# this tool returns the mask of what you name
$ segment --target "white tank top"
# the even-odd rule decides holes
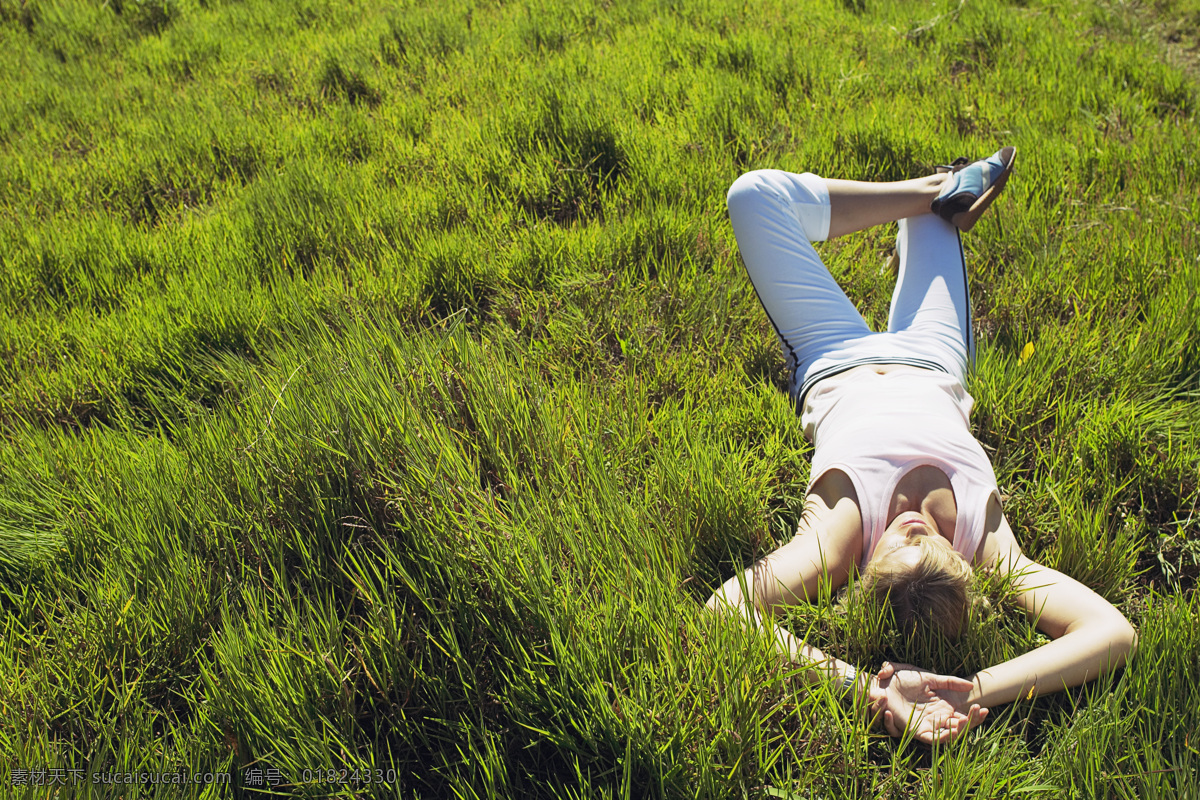
[[[863,553],[860,567],[865,567],[886,528],[891,500],[901,478],[913,468],[930,464],[942,470],[950,480],[956,504],[956,521],[952,545],[971,564],[983,536],[988,500],[999,492],[989,458],[969,430],[969,415],[974,402],[957,378],[935,370],[890,366],[884,375],[865,367],[822,380],[807,395],[802,421],[805,433],[815,446],[809,487],[830,469],[840,469],[849,476],[857,492],[863,527]]]

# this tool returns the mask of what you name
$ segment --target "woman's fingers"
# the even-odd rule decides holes
[[[966,714],[954,712],[935,722],[927,717],[913,734],[914,739],[927,745],[951,743],[983,720],[987,714],[987,710],[974,703]],[[891,711],[887,711],[885,718],[885,727],[892,736],[899,737],[904,733],[897,725]]]
[[[947,721],[941,725],[935,730],[931,730],[927,732],[923,739],[924,743],[932,745],[935,742],[939,744],[944,743],[955,735],[953,728],[949,727],[953,722]]]
[[[888,661],[885,661],[881,667],[877,675],[877,680],[882,681],[886,680],[894,675],[895,671],[895,665]]]
[[[886,697],[879,697],[871,697],[867,705],[867,714],[869,723],[873,725],[881,720],[881,716],[886,707]]]
[[[929,744],[935,740],[939,744],[943,744],[953,740],[960,734],[960,718],[956,718],[946,720],[936,733],[931,735]]]
[[[952,740],[965,733],[978,724],[987,716],[987,709],[983,708],[977,704],[973,704],[966,715],[956,714],[946,724],[947,729],[945,739]]]

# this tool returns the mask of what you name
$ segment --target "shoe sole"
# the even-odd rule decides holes
[[[968,232],[973,226],[1003,188],[1012,172],[1015,163],[1016,147],[1009,146],[1001,149],[1002,159],[1005,151],[1010,151],[1007,160],[1006,167],[987,190],[967,209],[952,216],[949,221],[962,232]]]

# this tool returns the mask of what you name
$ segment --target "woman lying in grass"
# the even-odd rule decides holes
[[[809,681],[831,680],[865,701],[895,737],[908,728],[921,742],[948,741],[985,718],[991,706],[1084,683],[1123,664],[1136,647],[1135,631],[1118,609],[1082,584],[1024,556],[1003,513],[990,460],[968,428],[973,400],[963,387],[973,350],[967,280],[958,230],[968,231],[1002,188],[1012,169],[1015,151],[1010,147],[971,165],[964,158],[928,177],[892,183],[865,183],[771,170],[751,172],[736,180],[728,194],[728,211],[747,270],[793,370],[793,391],[805,433],[815,446],[805,510],[795,539],[725,583],[707,602],[712,610],[737,611],[749,623],[771,626],[784,653],[810,666]],[[859,586],[888,601],[901,625],[929,624],[956,638],[966,617],[973,566],[1010,573],[1022,607],[1053,642],[965,678],[935,675],[912,666],[887,664],[872,676],[801,641],[769,621],[776,610],[800,599],[816,598],[822,579],[839,588],[857,568]],[[811,243],[898,220],[899,272],[886,333],[873,333],[823,264]]]

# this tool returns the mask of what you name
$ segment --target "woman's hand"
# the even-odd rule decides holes
[[[882,720],[888,705],[888,697],[887,692],[879,683],[878,676],[872,675],[867,675],[865,688],[867,717],[872,725]],[[863,687],[859,686],[859,692],[863,691]]]
[[[873,682],[886,698],[886,709],[883,714],[884,727],[891,736],[901,737],[907,729],[916,740],[927,744],[948,742],[984,720],[989,710],[976,704],[967,705],[965,700],[973,685],[971,681],[952,676],[939,675],[908,664],[894,664],[886,661]],[[872,701],[877,697],[873,689]]]

